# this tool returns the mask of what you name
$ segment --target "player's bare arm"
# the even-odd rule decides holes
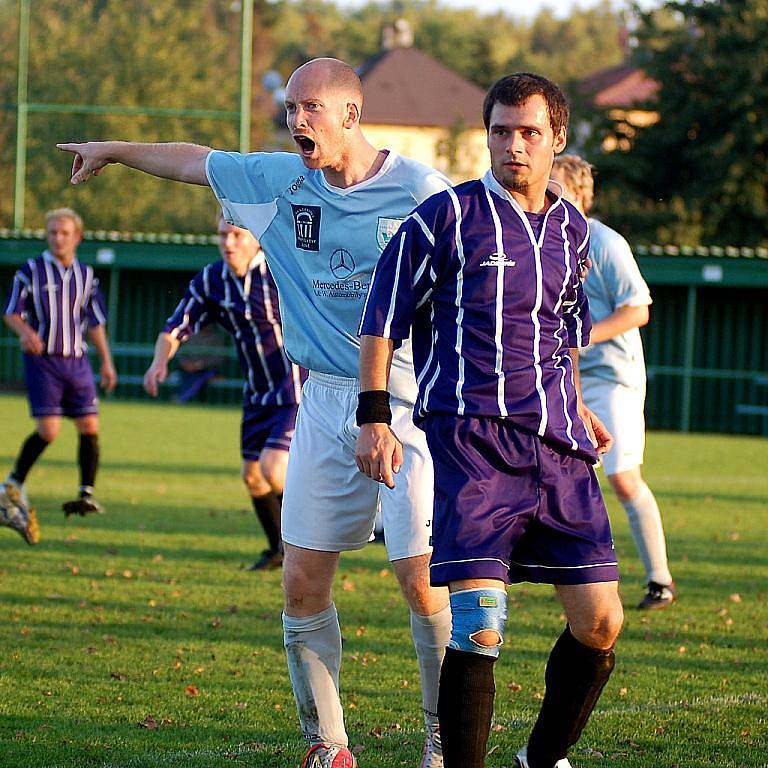
[[[106,393],[111,393],[115,388],[117,384],[117,372],[115,368],[105,330],[103,326],[96,326],[88,330],[88,336],[94,347],[99,357],[101,363],[100,378],[100,385]]]
[[[87,181],[92,176],[99,176],[107,165],[117,163],[166,179],[207,186],[208,182],[205,170],[206,158],[212,150],[208,147],[187,143],[145,143],[114,141],[104,142],[66,143],[57,144],[57,148],[74,154],[71,178],[71,184],[79,184]]]
[[[39,356],[44,352],[45,346],[39,334],[18,314],[8,314],[3,317],[5,323],[18,337],[21,348],[24,353]]]
[[[160,385],[166,381],[168,374],[168,362],[174,357],[181,343],[169,333],[161,332],[158,336],[155,345],[153,361],[144,376],[143,382],[144,390],[153,397],[157,397]]]
[[[591,343],[600,343],[622,334],[634,328],[638,328],[647,324],[649,320],[649,310],[647,304],[638,306],[622,306],[603,319],[594,323],[591,334]]]
[[[403,446],[387,423],[371,422],[361,425],[356,447],[356,463],[361,472],[390,488],[394,488],[394,474],[399,473],[403,460]],[[387,391],[389,374],[394,347],[391,339],[363,335],[361,339],[360,362],[360,382],[361,392]]]
[[[611,434],[596,414],[585,405],[582,397],[578,361],[578,349],[568,349],[572,361],[573,377],[578,401],[577,410],[585,426],[598,455],[602,455],[608,452],[613,444],[613,438]]]

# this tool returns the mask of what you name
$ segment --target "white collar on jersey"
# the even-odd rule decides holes
[[[378,172],[373,176],[349,187],[345,188],[339,188],[328,183],[322,171],[318,171],[320,182],[326,189],[340,196],[345,196],[365,188],[372,184],[377,182],[380,178],[390,171],[393,164],[398,156],[393,150],[384,149],[387,155]]]
[[[248,265],[247,274],[257,267],[259,267],[265,260],[265,255],[263,250],[260,247],[257,252]],[[229,273],[233,278],[240,279],[236,274],[229,266],[226,262],[223,262],[225,269],[225,273]]]
[[[514,207],[522,212],[522,208],[506,188],[501,185],[493,174],[490,168],[481,180],[485,186],[496,194],[512,203]],[[560,203],[563,196],[563,188],[560,183],[550,178],[547,188],[548,191],[555,195],[555,200],[549,208],[549,211]]]
[[[76,260],[76,256],[68,267],[65,267],[57,258],[52,255],[48,249],[45,249],[42,254],[43,258],[50,263],[56,266],[56,267],[61,273],[65,273],[69,269],[74,266]]]

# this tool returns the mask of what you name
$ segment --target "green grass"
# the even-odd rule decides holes
[[[27,486],[40,514],[43,538],[38,548],[27,547],[16,533],[0,529],[0,764],[3,768],[205,766],[298,766],[301,744],[281,646],[279,573],[253,574],[239,570],[264,546],[238,476],[238,411],[230,409],[106,403],[102,416],[102,466],[97,489],[109,512],[104,517],[64,520],[60,506],[77,488],[76,440],[69,424],[32,472]],[[766,734],[768,699],[768,628],[766,540],[768,525],[768,441],[753,438],[650,434],[646,475],[663,508],[680,602],[669,611],[644,616],[630,609],[641,595],[642,574],[623,515],[611,497],[609,501],[622,567],[622,590],[628,609],[615,673],[581,741],[570,757],[575,766],[620,766],[624,768],[756,768],[768,764]],[[351,743],[360,748],[361,768],[416,767],[421,746],[418,674],[407,629],[407,614],[381,546],[343,556],[336,597],[345,636],[342,688]],[[511,588],[507,641],[497,668],[497,701],[488,768],[511,767],[513,753],[525,740],[540,701],[547,653],[563,622],[550,588],[529,586]],[[21,397],[1,396],[0,472],[6,472],[31,424]]]

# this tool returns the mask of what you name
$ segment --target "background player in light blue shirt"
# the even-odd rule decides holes
[[[647,591],[637,608],[654,609],[668,607],[675,599],[675,588],[668,564],[665,538],[660,511],[654,495],[641,474],[645,437],[644,408],[646,385],[646,372],[639,328],[648,322],[651,296],[627,242],[621,235],[596,219],[589,218],[592,268],[585,282],[593,323],[591,345],[580,352],[579,366],[584,400],[588,407],[595,411],[614,436],[614,448],[602,461],[610,483],[627,514],[633,538],[646,571]],[[594,194],[593,167],[577,155],[563,155],[555,159],[553,177],[563,185],[567,195],[586,216],[592,204]]]
[[[144,144],[109,142],[58,145],[75,154],[72,183],[81,183],[114,161],[169,179],[212,186],[230,223],[250,229],[262,245],[279,291],[286,350],[293,361],[310,369],[291,446],[283,509],[285,611],[283,617],[284,639],[302,730],[311,744],[302,768],[352,768],[356,760],[349,750],[338,691],[342,641],[331,589],[340,551],[362,547],[371,535],[377,505],[381,503],[388,553],[411,610],[411,628],[420,668],[427,737],[420,768],[441,768],[443,764],[436,710],[439,669],[452,627],[446,590],[430,588],[428,574],[433,488],[432,466],[424,435],[412,423],[412,409],[417,390],[408,343],[395,355],[391,384],[393,424],[405,447],[397,487],[385,487],[359,473],[354,456],[359,342],[357,328],[371,276],[383,247],[412,209],[430,195],[449,186],[448,180],[429,167],[370,145],[360,130],[363,91],[354,69],[336,59],[318,59],[301,66],[289,79],[285,99],[287,123],[299,153],[225,153],[190,144]]]

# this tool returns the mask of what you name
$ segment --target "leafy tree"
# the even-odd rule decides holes
[[[660,114],[657,124],[638,131],[628,152],[602,156],[597,163],[603,175],[610,179],[603,206],[608,202],[611,215],[624,216],[629,233],[647,240],[674,238],[679,241],[745,245],[768,244],[768,170],[765,165],[768,148],[768,4],[765,0],[709,0],[666,3],[663,13],[644,13],[637,35],[636,63],[662,85],[657,99],[647,106]]]

